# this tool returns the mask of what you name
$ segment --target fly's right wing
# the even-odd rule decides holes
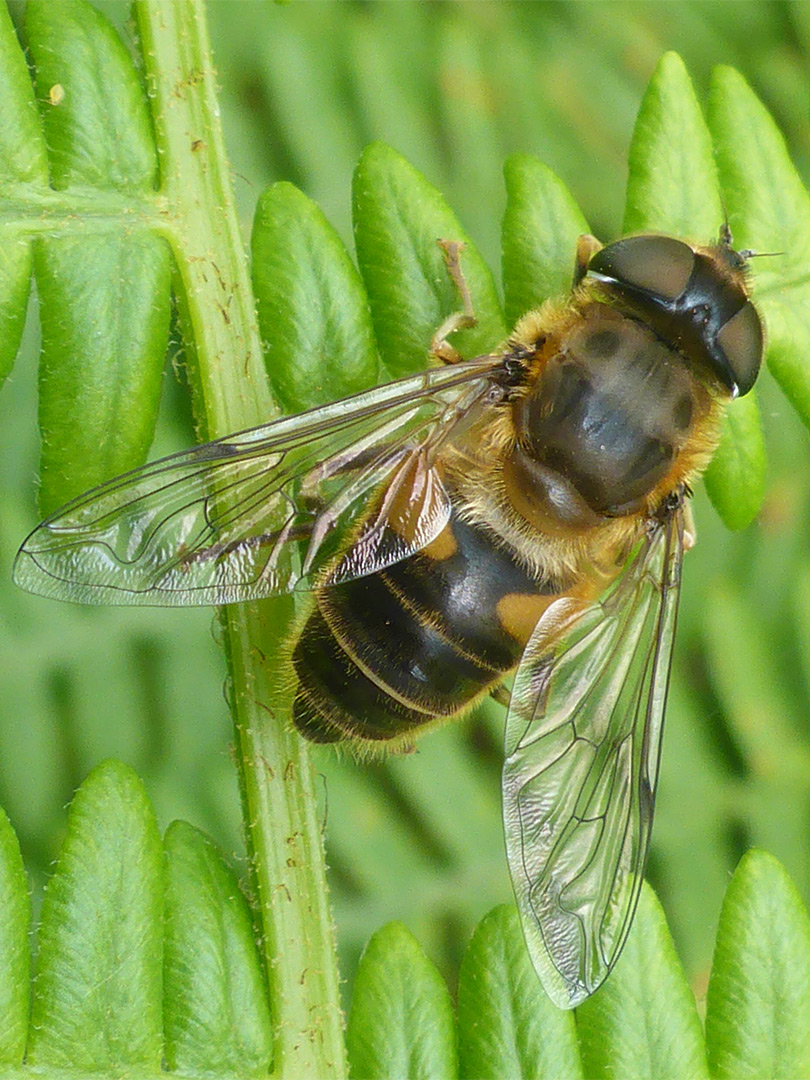
[[[491,376],[498,357],[484,357],[400,380],[333,404],[195,447],[113,479],[67,505],[38,526],[24,542],[14,566],[14,580],[23,588],[49,597],[84,603],[179,605],[221,604],[262,598],[322,581],[327,585],[374,572],[423,548],[449,521],[450,504],[435,463],[442,444],[498,395]]]
[[[641,887],[651,831],[660,744],[677,610],[683,542],[682,496],[652,526],[631,561],[601,599],[583,609],[566,597],[555,602],[540,620],[517,670],[508,716],[503,781],[503,806],[508,861],[525,937],[532,961],[550,998],[561,1008],[573,1008],[597,989],[617,961],[629,930]]]

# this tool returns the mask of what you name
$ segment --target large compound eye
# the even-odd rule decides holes
[[[753,386],[759,371],[763,349],[763,335],[761,323],[754,305],[748,300],[739,311],[722,326],[717,335],[717,342],[724,354],[740,395],[747,393]]]
[[[588,272],[623,285],[659,296],[668,301],[675,301],[683,294],[692,273],[694,262],[694,251],[688,244],[670,237],[655,235],[642,235],[622,239],[606,246],[596,253],[589,262]]]
[[[757,311],[748,299],[744,271],[745,259],[727,246],[696,250],[683,241],[662,235],[644,234],[619,240],[594,253],[588,264],[587,275],[605,283],[609,304],[612,298],[646,324],[671,348],[698,365],[705,364],[734,396],[747,393],[754,384],[760,367],[763,349],[763,331]]]

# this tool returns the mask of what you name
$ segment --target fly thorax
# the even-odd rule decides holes
[[[587,309],[583,318],[563,336],[533,389],[513,405],[517,442],[504,470],[507,493],[516,511],[548,532],[570,533],[589,528],[605,519],[633,513],[669,472],[691,429],[694,411],[693,384],[685,360],[640,323],[604,305],[594,304]]]

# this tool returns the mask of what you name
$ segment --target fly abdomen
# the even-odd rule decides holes
[[[389,739],[430,722],[435,716],[450,716],[501,676],[499,672],[465,655],[428,622],[402,605],[402,598],[391,592],[380,574],[322,591],[293,656],[300,683],[294,718],[302,733],[323,742],[351,736],[368,739]]]
[[[384,740],[403,736],[439,717],[451,717],[494,687],[518,661],[532,627],[556,590],[547,583],[537,581],[482,529],[453,517],[441,535],[420,553],[378,573],[318,591],[314,609],[295,648],[292,659],[300,682],[293,715],[297,728],[311,740],[326,742],[349,738]]]

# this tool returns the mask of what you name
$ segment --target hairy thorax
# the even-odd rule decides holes
[[[443,461],[446,480],[458,498],[460,515],[485,526],[516,551],[539,576],[558,580],[583,574],[611,577],[666,494],[702,470],[717,445],[721,410],[710,389],[691,374],[680,356],[637,320],[603,304],[592,301],[561,322],[558,312],[542,309],[520,323],[511,341],[532,353],[533,376],[496,417],[488,417],[478,429],[473,428]],[[544,332],[550,323],[558,329],[552,336]]]

